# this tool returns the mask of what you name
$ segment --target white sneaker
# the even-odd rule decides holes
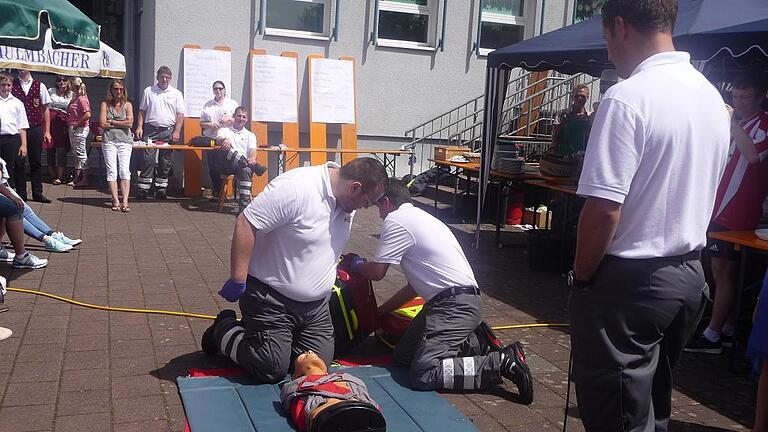
[[[58,241],[68,245],[75,246],[76,246],[82,243],[82,239],[71,239],[69,238],[61,232],[54,232],[51,236]]]
[[[3,340],[9,338],[13,333],[10,329],[2,327],[0,327],[0,340]]]
[[[14,256],[15,258],[15,253],[10,251],[6,249],[1,245],[0,246],[0,262],[4,262],[8,263],[13,262]]]
[[[18,269],[37,269],[42,268],[47,266],[48,262],[46,259],[39,258],[32,254],[27,252],[23,255],[15,257],[12,264],[12,267]]]
[[[43,242],[45,246],[45,251],[56,252],[66,252],[72,249],[72,246],[64,243],[58,240],[51,236],[43,236]]]

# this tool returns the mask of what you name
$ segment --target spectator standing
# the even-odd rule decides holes
[[[50,129],[50,113],[49,109],[50,97],[45,84],[33,78],[29,70],[20,69],[18,78],[13,81],[12,94],[24,104],[28,122],[30,126],[27,131],[27,157],[22,156],[5,162],[10,165],[14,165],[14,169],[11,173],[11,185],[25,202],[27,200],[26,177],[26,162],[29,158],[30,177],[32,192],[32,200],[44,203],[52,202],[43,195],[41,158],[43,143],[51,140]]]
[[[100,115],[100,124],[104,131],[102,135],[102,146],[107,172],[107,179],[112,197],[112,211],[129,212],[128,200],[130,189],[130,162],[133,143],[133,136],[130,130],[133,124],[133,108],[131,103],[127,101],[124,81],[115,79],[110,82],[106,98],[101,104]],[[120,188],[122,192],[122,203],[119,198],[117,181],[119,172]]]
[[[43,145],[47,153],[47,163],[52,181],[52,184],[59,185],[65,180],[65,174],[67,159],[67,155],[70,149],[69,134],[67,120],[67,108],[72,98],[72,93],[69,87],[69,78],[59,75],[56,79],[55,87],[48,89],[50,98],[49,110],[50,116],[50,122],[51,140],[44,142]]]
[[[718,187],[713,215],[708,232],[727,231],[752,231],[758,226],[762,213],[762,206],[768,192],[768,115],[760,107],[765,97],[765,85],[759,77],[751,75],[742,75],[733,82],[733,110],[731,126],[732,141],[734,150],[728,161],[724,175]],[[685,350],[689,352],[720,354],[723,349],[723,339],[729,340],[734,333],[737,313],[734,309],[738,260],[738,254],[730,243],[710,239],[704,253],[709,256],[715,287],[715,299],[711,317],[707,327],[700,336],[690,341]]]
[[[90,130],[89,123],[91,116],[91,111],[90,102],[87,96],[87,91],[86,86],[79,77],[72,77],[69,82],[72,98],[67,108],[68,115],[67,120],[69,127],[69,136],[71,145],[74,150],[76,159],[73,180],[68,184],[72,186],[87,186],[88,157],[87,150],[87,140]]]
[[[171,143],[179,142],[184,116],[184,101],[182,93],[177,89],[170,85],[172,74],[171,69],[166,66],[161,66],[156,73],[157,84],[145,88],[142,97],[137,118],[136,138],[140,140],[148,139],[165,141]],[[143,154],[143,159],[141,171],[137,184],[137,199],[144,199],[149,198],[154,179],[154,185],[155,199],[165,199],[167,195],[168,179],[171,166],[172,150],[159,150],[159,155],[157,149],[144,149]]]
[[[586,103],[589,98],[589,87],[582,83],[576,85],[571,94],[571,108],[560,111],[554,118],[552,137],[552,146],[558,156],[570,156],[585,150],[588,141],[591,124],[591,114],[587,108]]]
[[[595,116],[577,192],[586,199],[579,223],[574,270],[569,274],[571,339],[573,354],[573,375],[581,418],[587,431],[667,431],[670,417],[673,369],[701,317],[708,292],[700,259],[718,185],[726,164],[730,134],[728,113],[719,92],[691,65],[688,53],[676,51],[671,37],[677,15],[677,0],[607,0],[602,9],[603,33],[611,59],[623,81],[608,89]]]

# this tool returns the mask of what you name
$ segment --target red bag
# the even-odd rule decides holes
[[[370,280],[348,271],[349,260],[358,255],[352,254],[346,254],[342,259],[337,268],[337,278],[333,288],[329,306],[335,333],[335,356],[342,355],[361,342],[378,328],[377,311],[377,303]]]

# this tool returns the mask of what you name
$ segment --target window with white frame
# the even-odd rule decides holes
[[[292,36],[304,36],[325,37],[329,36],[331,4],[331,0],[267,0],[265,5],[266,31],[269,34]]]
[[[437,6],[438,0],[380,0],[378,16],[378,43],[382,45],[434,47],[437,19]]]
[[[495,49],[510,45],[524,39],[525,24],[524,11],[524,0],[485,0],[480,15],[480,36],[479,47],[481,53],[486,53]]]

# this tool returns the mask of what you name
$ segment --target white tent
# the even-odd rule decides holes
[[[68,49],[53,49],[51,42],[51,33],[49,28],[45,36],[45,45],[42,50],[36,51],[16,47],[0,45],[0,68],[15,69],[25,69],[33,71],[45,72],[69,76],[93,77],[123,78],[126,73],[126,68],[124,56],[104,43],[100,41],[100,50],[96,52],[90,52]]]

